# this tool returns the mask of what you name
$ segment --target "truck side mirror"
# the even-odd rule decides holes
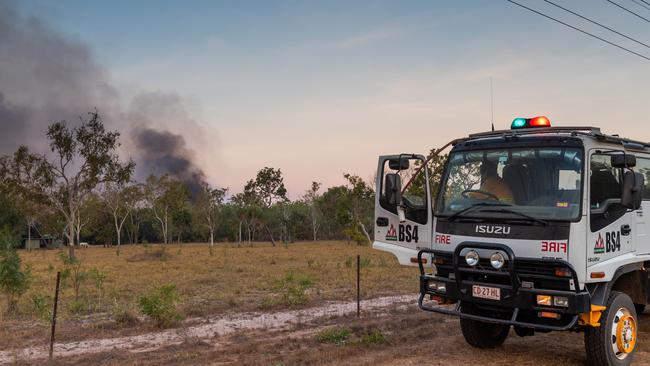
[[[644,182],[644,178],[643,174],[634,172],[629,170],[624,173],[621,197],[621,204],[624,208],[635,210],[641,207]]]
[[[612,167],[619,168],[631,168],[636,166],[636,156],[632,154],[627,154],[629,153],[624,154],[620,153],[621,154],[616,154],[611,156],[611,163]]]
[[[409,168],[410,164],[409,160],[408,158],[405,158],[401,159],[393,159],[389,160],[389,168],[393,170],[405,170]]]
[[[399,175],[394,173],[390,173],[385,175],[384,190],[384,195],[389,205],[401,205],[401,179]]]

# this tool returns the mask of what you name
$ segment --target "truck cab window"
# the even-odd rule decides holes
[[[596,209],[601,208],[608,199],[621,199],[621,169],[612,167],[611,162],[611,155],[595,154],[591,156],[590,171],[590,209]],[[591,232],[595,232],[612,223],[625,214],[626,210],[619,204],[611,204],[605,213],[592,213],[590,221]]]
[[[402,195],[402,202],[404,206],[406,219],[422,224],[426,224],[428,219],[427,210],[428,210],[427,199],[426,179],[424,174],[420,173]],[[423,162],[421,159],[405,159],[409,161],[408,168],[399,170],[391,168],[390,161],[387,160],[384,164],[382,176],[382,189],[380,203],[382,207],[391,212],[397,213],[397,206],[389,204],[388,199],[385,195],[383,187],[387,174],[398,174],[403,185],[405,185],[417,171]]]
[[[582,186],[582,152],[579,148],[546,147],[533,147],[529,148],[509,148],[462,151],[453,151],[450,155],[441,190],[436,207],[436,216],[449,216],[472,206],[493,205],[507,206],[510,213],[486,213],[479,210],[469,211],[466,216],[484,217],[489,215],[512,219],[513,215],[519,217],[525,215],[544,220],[575,220],[579,217]]]
[[[650,200],[650,159],[637,157],[636,171],[644,175],[645,179],[645,183],[643,191],[643,200]]]

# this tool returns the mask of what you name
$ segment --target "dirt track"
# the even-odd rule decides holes
[[[120,338],[119,346],[111,348],[110,340],[100,340],[71,348],[65,353],[61,352],[69,345],[58,345],[59,357],[51,364],[100,364],[104,365],[145,364],[160,364],[271,365],[321,365],[344,364],[367,365],[470,365],[583,365],[585,360],[581,333],[560,333],[540,334],[533,337],[519,338],[513,332],[502,348],[486,351],[473,349],[465,344],[460,333],[457,319],[420,312],[413,303],[413,298],[392,297],[367,301],[364,305],[365,311],[361,320],[354,318],[355,303],[339,303],[324,307],[265,315],[265,320],[248,315],[241,318],[221,319],[205,319],[203,324],[151,334]],[[352,329],[353,337],[345,344],[339,345],[317,342],[315,336],[318,332],[332,326],[344,326]],[[635,360],[636,365],[650,364],[650,314],[641,316],[640,344]],[[357,341],[364,334],[378,328],[385,336],[385,343],[367,344]],[[240,329],[224,327],[225,321],[247,318]],[[37,361],[24,352],[19,363],[29,364]],[[18,353],[4,351],[3,357],[15,357]],[[43,350],[38,351],[32,356],[40,359]],[[206,332],[216,328],[222,329],[222,333]],[[156,342],[146,342],[146,338]],[[161,334],[169,336],[166,340]]]

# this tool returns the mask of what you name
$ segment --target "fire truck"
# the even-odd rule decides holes
[[[531,336],[539,332],[562,331],[583,331],[587,361],[594,365],[629,365],[634,357],[638,332],[638,316],[649,302],[650,241],[646,217],[650,214],[650,188],[644,178],[650,174],[650,143],[605,134],[595,127],[553,127],[547,117],[515,118],[510,129],[478,133],[454,140],[427,157],[415,154],[399,154],[379,157],[376,185],[374,248],[394,254],[401,264],[418,266],[420,271],[419,307],[423,310],[460,317],[460,329],[467,343],[476,348],[496,348],[506,340],[511,328],[519,336]],[[448,150],[444,163],[438,160],[434,171],[431,164]]]

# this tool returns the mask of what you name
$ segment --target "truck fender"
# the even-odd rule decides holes
[[[605,306],[610,293],[614,289],[620,290],[630,296],[635,303],[640,303],[645,304],[647,297],[646,291],[648,279],[642,262],[625,264],[617,269],[611,281],[587,284],[586,287],[590,294],[590,300],[592,305]],[[639,277],[638,280],[641,281],[642,286],[635,285],[634,281],[627,283],[617,284],[618,280],[625,276],[635,276],[634,272],[637,272]]]

